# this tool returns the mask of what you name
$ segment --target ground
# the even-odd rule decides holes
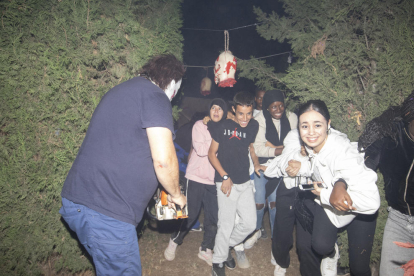
[[[174,222],[169,221],[167,222],[151,222],[144,231],[139,241],[143,273],[146,276],[179,276],[184,275],[188,276],[197,275],[211,275],[211,267],[197,257],[199,247],[203,236],[203,232],[191,232],[186,236],[182,245],[178,247],[175,260],[170,262],[165,259],[163,253],[168,244],[171,232],[174,227]],[[274,267],[270,261],[271,255],[271,245],[269,219],[268,220],[267,212],[264,219],[266,232],[270,235],[268,239],[260,239],[254,247],[245,251],[251,267],[247,269],[242,269],[237,267],[232,271],[226,269],[226,276],[233,276],[240,275],[253,276],[273,275]],[[295,248],[294,246],[291,251],[291,263],[286,274],[288,276],[300,275],[299,270],[299,263]],[[202,214],[199,219],[202,221]]]

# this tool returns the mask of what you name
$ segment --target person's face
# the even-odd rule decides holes
[[[257,92],[257,93],[255,97],[256,107],[257,110],[262,110],[262,103],[265,92],[266,91],[261,91]]]
[[[174,97],[175,97],[181,85],[182,81],[182,79],[181,79],[177,82],[174,81],[176,80],[172,80],[171,82],[164,91],[168,97],[171,102]]]
[[[272,117],[272,118],[277,119],[281,119],[282,116],[285,110],[284,103],[282,102],[276,101],[269,105],[268,110]]]
[[[240,125],[242,128],[247,127],[248,124],[252,117],[253,113],[253,107],[251,106],[244,106],[236,105],[236,110],[233,106],[234,113],[235,111],[235,116],[234,121]]]
[[[318,111],[311,110],[302,114],[299,118],[299,128],[300,136],[304,143],[309,147],[313,149],[316,153],[320,151],[324,145],[326,141],[328,133],[328,127],[330,124],[330,119],[328,122]]]
[[[223,110],[219,105],[213,105],[210,110],[210,117],[213,122],[218,122],[222,119],[224,111]]]

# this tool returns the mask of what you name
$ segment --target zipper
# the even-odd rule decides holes
[[[408,172],[406,179],[406,185],[404,195],[404,201],[407,205],[409,215],[412,216],[411,212],[410,207],[406,200],[406,196],[408,187],[408,180],[411,173],[412,169],[414,165],[414,159],[413,161]]]

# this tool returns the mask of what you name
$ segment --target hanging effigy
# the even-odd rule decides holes
[[[212,83],[210,79],[211,78],[206,77],[202,79],[200,89],[200,93],[204,96],[210,95],[211,93],[211,85]]]
[[[229,35],[228,31],[224,31],[225,39],[225,51],[220,54],[215,63],[214,71],[215,77],[215,83],[220,87],[232,87],[236,82],[235,78],[235,74],[237,66],[237,60],[228,49],[229,45]]]

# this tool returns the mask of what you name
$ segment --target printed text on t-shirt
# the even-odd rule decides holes
[[[229,140],[230,139],[231,139],[235,137],[236,138],[239,140],[241,140],[241,138],[246,138],[246,134],[245,132],[241,133],[243,132],[237,132],[237,126],[234,131],[233,131],[229,129],[225,129],[224,131],[224,135],[226,136],[230,136]]]

